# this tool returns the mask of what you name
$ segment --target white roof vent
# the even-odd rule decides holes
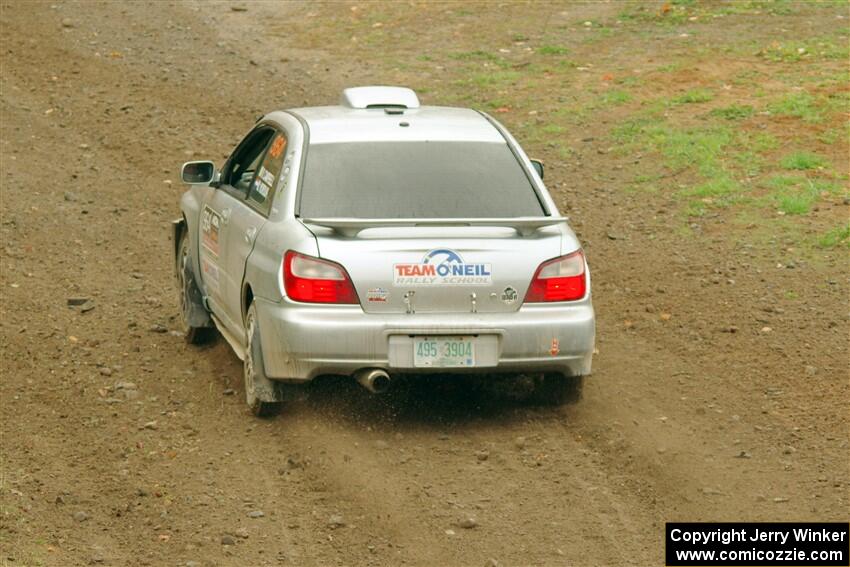
[[[411,89],[403,87],[381,86],[365,86],[345,89],[342,94],[341,105],[346,107],[358,109],[395,107],[406,108],[418,108],[420,104],[416,93]]]

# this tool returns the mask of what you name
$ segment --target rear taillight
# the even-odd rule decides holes
[[[343,267],[336,263],[300,254],[293,251],[287,251],[284,256],[283,263],[283,278],[285,290],[288,297],[294,301],[310,303],[355,304],[359,303],[355,289],[347,273]]]
[[[586,292],[585,259],[582,251],[579,250],[570,254],[544,262],[537,270],[528,289],[525,300],[527,303],[573,301],[583,298]]]

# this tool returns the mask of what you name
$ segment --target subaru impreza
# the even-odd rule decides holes
[[[385,392],[397,376],[428,373],[530,376],[536,385],[534,396],[542,402],[559,403],[579,398],[584,377],[590,373],[595,337],[595,316],[591,301],[590,272],[580,243],[543,184],[543,163],[529,159],[511,134],[489,115],[472,109],[422,106],[413,90],[399,87],[346,88],[338,105],[275,111],[260,118],[219,169],[211,160],[184,163],[181,179],[190,186],[180,199],[181,217],[172,224],[182,323],[189,343],[203,343],[217,330],[243,362],[246,402],[255,415],[276,414],[291,388],[323,375],[350,375],[372,392]]]

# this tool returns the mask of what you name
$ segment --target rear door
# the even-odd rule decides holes
[[[523,237],[510,227],[407,227],[366,229],[355,238],[340,237],[328,229],[317,229],[320,256],[343,264],[352,279],[364,311],[372,313],[488,313],[511,312],[519,309],[534,273],[542,262],[560,255],[562,234],[557,226],[539,230],[534,235]]]
[[[265,222],[273,184],[266,184],[269,175],[263,166],[267,150],[276,132],[271,126],[261,125],[253,130],[238,146],[223,168],[221,184],[204,205],[201,222],[201,276],[211,301],[214,314],[238,337],[242,337],[241,288],[245,270],[245,262],[252,249],[255,238]]]

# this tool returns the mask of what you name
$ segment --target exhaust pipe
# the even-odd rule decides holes
[[[362,369],[356,372],[354,376],[359,383],[366,389],[375,394],[383,394],[389,389],[391,380],[387,372],[381,369]]]

